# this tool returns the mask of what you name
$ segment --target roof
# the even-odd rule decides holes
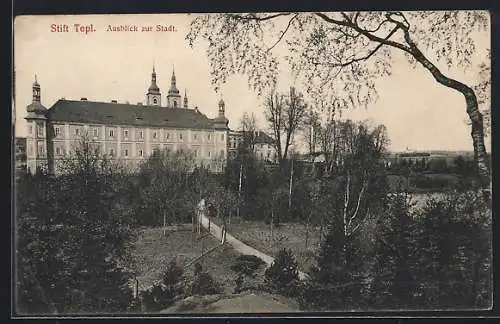
[[[27,112],[40,113],[44,114],[43,113],[48,109],[42,105],[39,101],[34,101],[27,106]]]
[[[273,144],[274,142],[273,138],[265,132],[261,131],[256,131],[257,135],[255,138],[255,143],[260,144]],[[231,130],[230,133],[230,135],[235,136],[242,136],[244,135],[244,131],[237,131]]]
[[[205,115],[195,110],[183,108],[171,108],[155,106],[139,105],[116,103],[98,102],[83,100],[79,101],[60,99],[47,111],[47,117],[53,121],[84,123],[129,125],[138,126],[161,127],[187,128],[202,129],[211,129],[218,128],[214,119],[207,118]]]

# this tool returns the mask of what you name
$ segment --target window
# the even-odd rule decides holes
[[[38,142],[38,153],[41,154],[45,154],[44,143],[42,142]]]
[[[30,155],[33,153],[33,148],[31,144],[29,144],[27,148],[27,154]]]
[[[166,138],[167,140],[170,139],[170,133],[166,133]]]
[[[61,151],[60,147],[56,147],[56,155],[61,155]]]
[[[127,139],[128,139],[129,135],[129,132],[126,128],[124,131],[124,138]]]
[[[221,150],[220,153],[220,157],[223,158],[224,158],[225,154],[224,150]]]
[[[208,157],[211,157],[211,151],[208,151],[207,154]]]
[[[39,123],[37,125],[37,136],[42,137],[43,135],[43,124]]]
[[[174,108],[177,108],[177,101],[172,102],[174,103]]]
[[[141,129],[139,132],[139,138],[142,139],[144,134],[143,135],[143,131]]]
[[[93,131],[93,135],[94,137],[98,137],[98,132],[99,134],[98,129],[99,128],[94,128]]]
[[[127,157],[129,156],[128,149],[125,149],[124,152],[124,156]]]
[[[109,137],[114,137],[114,131],[115,130],[111,129],[109,131]]]
[[[114,156],[114,149],[111,148],[109,151],[110,156]]]
[[[157,132],[153,132],[153,137],[152,135],[153,139],[157,139]]]
[[[28,132],[31,136],[33,132],[33,128],[32,125],[29,125],[28,128]]]
[[[224,134],[221,134],[220,138],[222,142],[223,140],[224,142]]]
[[[154,105],[155,104],[157,104],[157,100],[155,97],[153,100]]]
[[[74,133],[77,137],[80,133],[80,132],[79,128],[75,128]]]
[[[211,133],[210,135],[209,133],[207,137],[210,142],[211,139]]]
[[[179,139],[182,140],[183,140],[183,135],[181,132],[179,135]]]
[[[197,141],[197,134],[194,134],[193,136],[193,140],[196,141]]]
[[[60,128],[59,127],[55,127],[54,129],[54,133],[56,137],[59,136],[60,132]]]

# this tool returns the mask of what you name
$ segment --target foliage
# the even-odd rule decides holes
[[[163,274],[162,282],[155,285],[148,290],[142,292],[142,296],[145,306],[148,311],[159,311],[171,305],[175,299],[181,296],[185,293],[184,278],[184,271],[177,263],[175,259],[172,259],[165,270]]]
[[[62,162],[62,169],[66,172],[58,176],[41,173],[18,180],[16,193],[18,198],[16,203],[17,237],[17,305],[20,313],[43,313],[110,312],[126,311],[132,300],[132,292],[129,283],[132,273],[124,266],[136,233],[132,210],[125,199],[130,189],[130,184],[121,170],[87,142],[83,141],[75,148],[74,157]]]
[[[191,296],[196,295],[210,295],[219,294],[223,291],[221,284],[216,281],[209,273],[204,271],[198,262],[195,266],[195,273],[191,283],[188,286],[187,291]]]
[[[244,274],[242,275],[253,277],[256,270],[264,264],[266,264],[261,259],[253,255],[240,255],[234,262],[231,266],[231,270],[239,274]]]
[[[166,214],[167,222],[186,222],[190,220],[192,211],[194,207],[200,199],[202,194],[208,191],[208,176],[206,170],[198,168],[194,169],[194,158],[191,153],[181,150],[172,152],[168,149],[155,151],[141,166],[138,176],[138,185],[141,189],[139,193],[137,217],[141,224],[146,225],[160,225],[163,221],[163,215]]]
[[[331,224],[330,230],[319,252],[317,263],[311,270],[311,282],[305,285],[299,298],[300,303],[310,310],[401,309],[486,309],[492,306],[492,258],[491,207],[487,197],[476,191],[449,192],[438,198],[429,197],[425,206],[416,209],[406,193],[393,194],[388,200],[386,209],[376,222],[373,253],[369,253],[357,237],[346,237],[338,224]]]
[[[420,284],[415,294],[417,307],[460,308],[486,308],[491,306],[492,288],[491,284],[492,272],[491,268],[492,262],[491,203],[484,198],[480,192],[473,192],[469,191],[447,195],[442,199],[430,199],[427,203],[416,215],[415,250],[413,258],[418,261],[418,265],[413,270],[416,282]]]
[[[284,248],[279,251],[270,267],[266,269],[265,276],[265,280],[268,285],[275,288],[279,291],[283,289],[294,280],[298,280],[298,267],[296,259],[291,250]]]
[[[375,249],[375,260],[374,265],[377,270],[375,274],[370,288],[371,298],[373,298],[372,307],[386,307],[390,304],[392,308],[399,309],[407,309],[413,305],[413,297],[411,292],[416,290],[417,283],[414,279],[410,270],[412,259],[412,248],[415,242],[412,234],[414,230],[413,215],[411,211],[412,203],[407,194],[403,193],[396,193],[391,196],[386,211],[379,219],[377,223],[377,229]]]
[[[489,102],[488,91],[489,83],[481,81],[479,85],[470,86],[445,75],[444,69],[456,66],[470,68],[472,55],[476,50],[474,39],[475,33],[485,31],[489,25],[489,17],[486,11],[449,11],[381,12],[369,11],[365,12],[307,13],[298,12],[264,13],[210,14],[197,16],[192,22],[186,38],[192,47],[199,38],[208,42],[207,53],[211,66],[212,81],[217,89],[232,74],[247,74],[249,86],[260,95],[276,88],[283,57],[294,75],[300,81],[318,109],[348,108],[367,105],[377,99],[377,82],[381,76],[392,74],[394,53],[403,54],[411,66],[426,69],[439,84],[463,94],[470,122],[477,169],[485,186],[490,185],[486,151],[484,144],[483,117],[479,109],[479,103]],[[481,68],[481,74],[488,75],[488,65]]]

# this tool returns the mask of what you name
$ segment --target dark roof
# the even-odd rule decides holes
[[[255,143],[260,144],[273,144],[274,142],[273,138],[266,133],[267,132],[259,131],[255,131],[257,132],[257,136],[255,138]],[[244,131],[233,131],[233,132],[231,135],[240,137],[244,135]]]
[[[179,108],[170,108],[154,106],[114,103],[100,102],[96,102],[84,100],[76,101],[60,99],[47,111],[47,117],[53,121],[84,123],[130,125],[139,126],[162,127],[190,128],[199,129],[214,129],[214,120],[207,117],[199,112],[191,109]]]
[[[260,131],[259,131],[257,135],[256,142],[256,143],[269,144],[273,144],[274,142],[273,138],[268,135],[267,133]]]
[[[39,101],[34,101],[27,106],[27,112],[40,113],[44,114],[43,113],[48,109],[42,105]]]

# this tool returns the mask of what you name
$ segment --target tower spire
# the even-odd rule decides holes
[[[219,101],[219,116],[224,116],[225,114],[225,103],[222,97],[222,93],[221,96],[221,97]]]
[[[154,61],[153,59],[153,64],[151,78],[151,84],[149,88],[148,87],[147,98],[147,104],[150,105],[160,105],[161,103],[161,93],[159,88],[157,84],[156,73],[155,68]]]
[[[185,88],[184,101],[184,108],[187,109],[188,107],[188,100],[187,95],[187,91]]]
[[[167,106],[171,108],[180,108],[182,104],[181,101],[181,96],[176,86],[176,82],[175,69],[173,64],[172,69],[171,84],[170,88],[168,92],[167,101]]]
[[[40,84],[39,84],[37,79],[37,75],[35,73],[35,79],[32,88],[32,94],[33,94],[32,98],[32,102],[41,102]]]

